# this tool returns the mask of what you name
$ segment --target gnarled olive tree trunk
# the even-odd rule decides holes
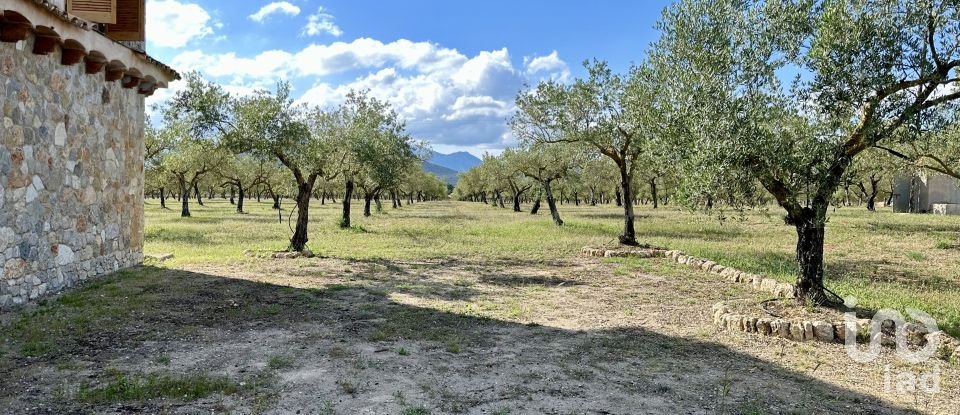
[[[630,174],[625,168],[621,167],[620,171],[621,179],[621,191],[623,200],[624,216],[624,226],[623,233],[618,237],[621,244],[634,246],[638,244],[636,240],[636,235],[634,223],[635,216],[633,203],[632,184],[632,178]]]
[[[237,191],[236,208],[236,213],[244,213],[243,209],[244,207],[245,192],[243,187],[239,185]]]
[[[291,250],[299,252],[305,250],[308,239],[309,207],[315,181],[315,176],[312,176],[305,181],[298,184],[298,192],[296,197],[297,217],[296,227],[293,235],[291,239]]]
[[[797,233],[796,260],[799,266],[800,274],[795,286],[795,297],[799,300],[809,298],[817,302],[823,299],[824,277],[824,248],[827,205],[821,204],[812,208],[804,207],[798,212],[788,215],[787,221],[795,227]]]
[[[342,201],[343,210],[342,211],[342,217],[340,223],[340,228],[349,228],[351,225],[350,221],[350,217],[351,201],[354,189],[354,183],[352,179],[347,179],[345,183],[345,192]]]
[[[548,206],[554,223],[558,226],[562,226],[564,222],[561,218],[557,208],[556,202],[554,198],[552,190],[551,185],[552,180],[543,180],[542,183]]]

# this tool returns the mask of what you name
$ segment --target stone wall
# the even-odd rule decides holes
[[[59,50],[45,57],[31,54],[33,37],[17,43],[0,43],[0,151],[0,308],[23,303],[71,286],[80,281],[142,263],[143,229],[143,158],[144,98],[134,89],[123,89],[118,82],[105,83],[104,74],[86,75],[82,64],[63,67]]]

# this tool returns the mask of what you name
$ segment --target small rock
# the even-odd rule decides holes
[[[803,331],[803,335],[804,341],[811,341],[815,339],[813,324],[809,321],[803,321],[802,323]]]
[[[777,297],[784,298],[789,298],[793,297],[794,293],[794,288],[791,284],[785,283],[780,283],[776,285],[774,293]]]
[[[796,341],[800,341],[801,342],[805,340],[805,332],[802,322],[792,322],[790,325],[790,331],[789,329],[790,338]]]
[[[840,342],[844,342],[846,337],[847,332],[846,323],[837,323],[833,325],[834,329],[834,338],[840,341]]]
[[[921,347],[926,345],[926,335],[930,332],[925,325],[913,323],[907,323],[904,327],[904,332],[906,336],[908,344]]]
[[[771,335],[771,323],[769,319],[762,318],[757,321],[756,326],[757,332],[765,336]]]
[[[58,265],[63,266],[68,265],[74,262],[75,257],[74,253],[70,247],[66,245],[60,244],[57,248],[56,261]]]
[[[834,334],[835,334],[833,325],[827,322],[823,321],[816,321],[812,323],[813,326],[814,336],[816,340],[824,342],[832,342],[834,339]]]

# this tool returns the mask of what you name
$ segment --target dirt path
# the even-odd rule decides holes
[[[875,362],[861,366],[847,357],[841,345],[799,344],[771,338],[735,336],[713,329],[710,306],[721,299],[758,298],[756,293],[659,260],[641,260],[612,263],[587,257],[562,262],[478,261],[459,259],[417,262],[351,261],[332,259],[242,261],[232,265],[195,267],[187,270],[146,268],[92,285],[32,311],[0,316],[8,335],[0,367],[11,374],[0,381],[0,413],[195,413],[199,412],[337,414],[497,413],[602,414],[667,413],[956,413],[958,367],[942,364],[938,395],[885,393],[883,389],[887,364],[897,373],[932,368],[905,366],[888,353]],[[116,385],[116,376],[153,373],[201,374],[229,379],[237,385],[227,393],[214,393],[187,401],[167,396],[119,402],[89,392]],[[33,341],[40,350],[37,357],[23,356]],[[56,327],[39,333],[30,327],[35,324]],[[77,314],[90,321],[77,323]]]

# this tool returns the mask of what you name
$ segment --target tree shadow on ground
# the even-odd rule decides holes
[[[367,281],[368,285],[335,285],[322,288],[297,288],[214,275],[144,266],[98,280],[32,308],[6,313],[0,367],[7,375],[0,378],[0,400],[11,413],[113,412],[117,403],[92,403],[47,396],[59,386],[106,382],[112,370],[135,371],[158,350],[173,353],[201,350],[231,350],[215,359],[198,359],[193,365],[212,372],[231,373],[257,365],[237,349],[250,348],[260,357],[296,349],[329,353],[338,349],[361,355],[367,347],[385,351],[400,345],[417,345],[423,350],[420,363],[413,368],[392,360],[379,365],[320,360],[313,363],[330,372],[345,371],[354,379],[377,379],[384,384],[416,384],[426,378],[443,379],[443,392],[409,391],[426,407],[445,412],[492,410],[502,407],[521,408],[521,412],[634,413],[738,413],[913,412],[877,402],[876,398],[841,388],[801,373],[709,341],[663,335],[640,326],[598,330],[571,330],[527,324],[404,304],[390,297],[398,292],[394,284]],[[278,412],[293,411],[325,394],[343,393],[347,389],[335,375],[326,374],[305,384],[288,379],[268,405]],[[184,402],[173,400],[124,402],[120,412],[160,412],[182,407],[211,411],[214,401]],[[354,391],[342,405],[373,405],[373,398],[393,391],[371,387]],[[252,333],[267,333],[270,350],[239,340]],[[81,361],[85,371],[54,369],[65,362]],[[379,403],[374,412],[397,412],[395,403]],[[308,336],[302,343],[282,343],[280,338]],[[238,393],[240,402],[253,406],[255,398]],[[306,402],[298,388],[311,388]],[[50,410],[36,411],[39,400]]]
[[[509,258],[482,261],[465,259],[445,259],[414,261],[400,261],[377,258],[375,259],[351,259],[348,263],[360,266],[360,272],[351,272],[350,279],[355,281],[374,284],[377,289],[406,294],[427,299],[452,300],[472,300],[480,294],[471,281],[475,278],[478,283],[504,287],[541,287],[545,288],[563,286],[570,287],[582,285],[583,281],[559,276],[559,273],[550,271],[548,267],[562,267],[571,265],[565,261],[541,261]],[[312,275],[307,267],[306,273],[297,275]],[[441,274],[452,278],[438,278]]]

